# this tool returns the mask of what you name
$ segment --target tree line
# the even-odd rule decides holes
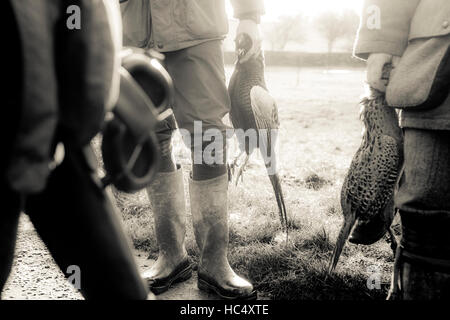
[[[353,43],[359,23],[359,16],[352,10],[345,10],[341,12],[331,11],[325,11],[316,17],[308,17],[302,14],[288,15],[280,16],[276,21],[264,23],[262,27],[264,32],[265,38],[270,46],[268,49],[274,51],[283,51],[290,42],[300,44],[305,43],[308,31],[315,30],[323,37],[326,42],[328,53],[333,52],[336,42],[341,39],[348,40],[348,43]]]

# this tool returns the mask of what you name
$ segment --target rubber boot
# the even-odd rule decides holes
[[[390,294],[389,299],[410,300],[450,300],[450,237],[448,231],[450,223],[450,219],[448,213],[444,212],[439,212],[423,214],[411,212],[405,212],[401,211],[402,225],[402,240],[396,256]]]
[[[159,255],[156,262],[149,271],[142,275],[147,282],[151,291],[156,294],[162,293],[168,290],[172,284],[189,279],[192,275],[192,267],[185,248],[186,216],[185,201],[182,170],[179,166],[176,172],[158,173],[151,185],[147,189],[148,195],[152,206],[154,219],[155,232],[159,248]]]
[[[223,299],[244,299],[249,300],[256,299],[257,295],[251,283],[237,275],[232,269],[229,264],[227,256],[227,251],[229,239],[229,234],[227,204],[228,198],[228,175],[225,174],[216,178],[207,180],[198,181],[190,180],[190,188],[191,210],[197,244],[201,253],[198,271],[198,289],[214,293],[218,295]]]

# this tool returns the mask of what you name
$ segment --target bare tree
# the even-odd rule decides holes
[[[321,14],[316,20],[316,24],[317,28],[327,40],[328,53],[332,52],[335,44],[338,39],[346,37],[350,37],[353,38],[356,33],[358,27],[359,21],[359,17],[353,10],[347,10],[340,13],[333,11],[327,11]]]
[[[302,27],[303,23],[303,18],[301,14],[298,14],[294,16],[281,16],[273,23],[267,24],[265,30],[265,35],[270,43],[272,51],[283,51],[289,42],[301,42],[305,40],[304,31]]]

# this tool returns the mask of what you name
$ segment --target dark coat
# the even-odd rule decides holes
[[[21,48],[17,55],[22,57],[21,104],[12,107],[21,109],[19,123],[15,129],[16,133],[7,171],[7,180],[14,190],[24,193],[31,193],[40,191],[44,188],[53,156],[54,147],[57,142],[63,142],[66,148],[85,146],[99,131],[104,119],[106,107],[113,102],[111,98],[112,86],[117,59],[115,53],[117,52],[110,24],[111,11],[118,10],[118,5],[111,5],[115,1],[101,0],[84,0],[72,1],[50,0],[11,0],[21,41]],[[66,12],[69,6],[76,4],[81,10],[81,30],[67,28],[67,20],[72,14]]]

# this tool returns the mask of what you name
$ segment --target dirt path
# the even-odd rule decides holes
[[[63,273],[59,270],[45,246],[38,236],[32,224],[26,215],[22,215],[20,221],[18,238],[13,268],[3,293],[2,296],[4,300],[36,300],[59,299],[69,300],[82,299],[82,296],[66,281]],[[196,286],[197,279],[195,274],[190,280],[176,286],[163,295],[158,296],[158,299],[165,300],[210,300],[215,298],[199,291]],[[146,258],[147,255],[143,252],[134,252],[141,271],[150,268],[153,261]]]
[[[5,288],[2,294],[2,298],[6,300],[12,299],[16,300],[27,299],[82,299],[81,295],[66,281],[64,275],[56,265],[48,251],[38,236],[32,224],[26,215],[22,214],[19,225],[19,229],[13,268]]]

